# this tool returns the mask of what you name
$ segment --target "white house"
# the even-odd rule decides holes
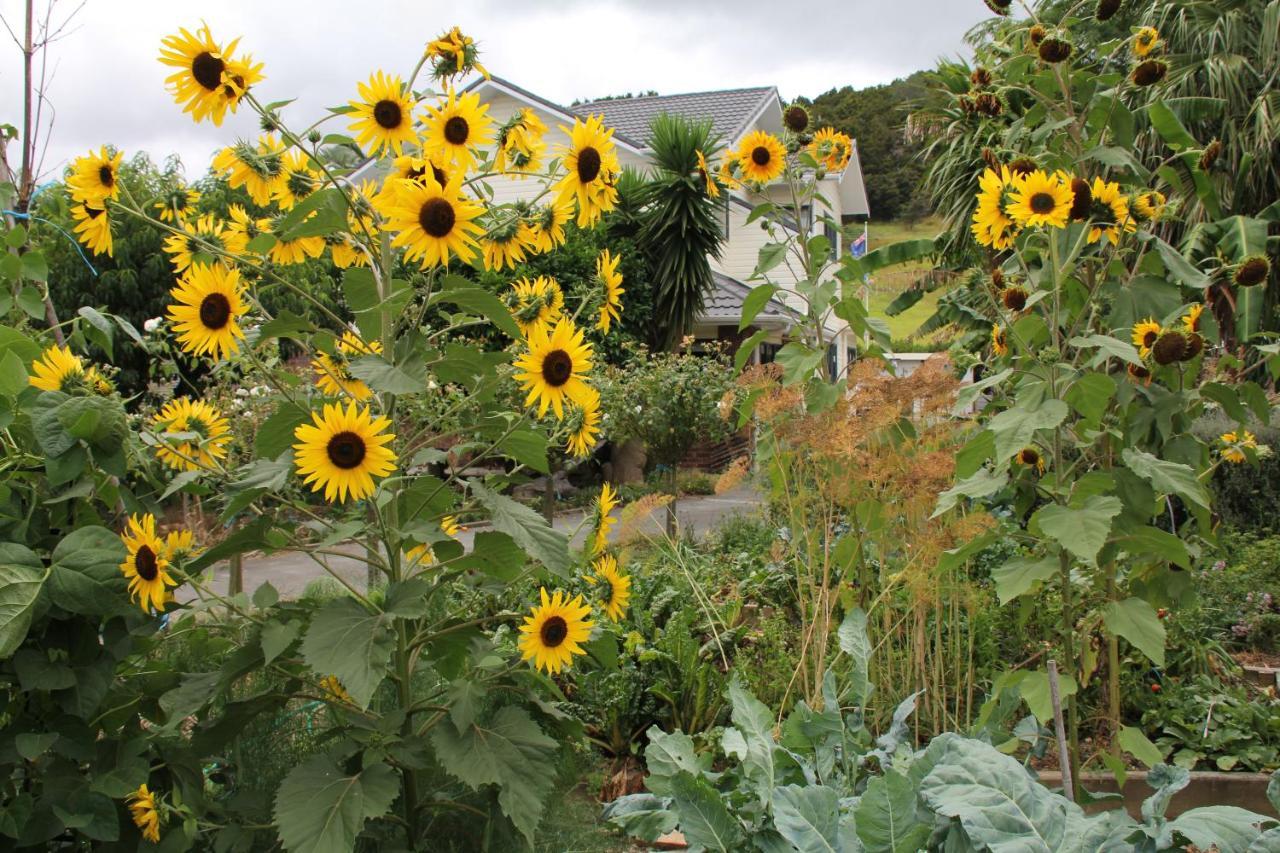
[[[606,126],[613,128],[620,164],[644,170],[652,164],[647,141],[650,121],[663,112],[696,120],[710,119],[726,150],[736,147],[745,135],[757,129],[775,133],[783,132],[783,102],[774,86],[673,95],[621,98],[587,102],[565,108],[499,77],[474,81],[467,89],[477,93],[498,126],[522,108],[534,109],[549,130],[545,140],[552,149],[569,142],[560,125],[571,126],[575,117],[601,115]],[[740,340],[752,331],[738,333],[742,301],[754,285],[749,280],[768,236],[759,222],[745,222],[754,204],[744,190],[730,193],[725,205],[725,241],[720,258],[711,260],[716,286],[707,298],[705,308],[694,330],[698,339]],[[826,175],[820,189],[830,203],[832,217],[843,224],[866,219],[869,212],[856,145],[848,167],[841,173]],[[756,356],[767,361],[794,325],[794,314],[776,300],[763,309],[754,326],[773,332]],[[844,368],[853,342],[842,321],[834,321],[827,331],[827,338],[836,342],[830,352],[836,371]],[[533,183],[516,179],[494,179],[495,201],[511,201],[536,191]],[[826,228],[836,252],[847,251],[838,232]],[[771,272],[787,285],[785,267]],[[814,234],[824,229],[820,222],[812,227]]]

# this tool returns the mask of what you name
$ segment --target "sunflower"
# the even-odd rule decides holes
[[[73,161],[66,183],[71,196],[76,202],[87,203],[103,208],[106,199],[117,199],[119,195],[119,168],[124,154],[118,151],[114,156],[110,155],[104,145],[97,153],[92,152]]]
[[[592,553],[596,554],[603,553],[607,545],[610,528],[616,523],[616,519],[611,516],[612,512],[619,504],[617,491],[608,483],[603,483],[600,494],[594,503],[593,516]]]
[[[566,174],[555,184],[559,198],[576,198],[578,212],[577,223],[580,227],[594,226],[601,214],[613,209],[617,200],[617,191],[614,182],[620,167],[612,130],[604,127],[602,116],[592,115],[584,121],[576,118],[572,129],[561,125],[559,129],[570,138],[570,145],[558,148]]]
[[[159,843],[160,837],[160,819],[157,796],[149,790],[147,784],[143,783],[138,789],[128,796],[127,800],[132,819],[135,825],[141,832],[144,839],[153,843]]]
[[[567,420],[569,431],[566,450],[572,455],[581,458],[589,455],[597,442],[601,420],[599,392],[588,385],[581,399],[572,406]]]
[[[573,656],[587,654],[580,644],[586,641],[595,623],[588,619],[591,605],[584,603],[580,595],[570,600],[562,591],[556,591],[553,596],[548,596],[546,589],[540,588],[541,606],[535,606],[519,630],[522,635],[518,643],[522,653],[522,660],[532,660],[538,669],[557,674],[571,664]]]
[[[405,555],[406,561],[411,565],[425,565],[436,561],[431,545],[423,544],[412,547]],[[440,519],[440,528],[448,537],[455,538],[463,528],[459,525],[457,516],[447,514]]]
[[[433,76],[437,79],[452,78],[474,69],[488,79],[490,75],[478,61],[478,51],[473,39],[461,33],[460,29],[455,26],[426,45],[425,57],[432,62]]]
[[[337,234],[335,240],[329,243],[329,254],[334,266],[341,270],[345,270],[349,267],[369,267],[369,253],[349,234]]]
[[[724,156],[721,161],[717,176],[721,184],[730,189],[737,189],[741,187],[741,167],[736,156]]]
[[[387,221],[386,228],[397,233],[392,242],[394,247],[405,247],[405,260],[419,259],[423,268],[448,264],[451,252],[464,262],[469,262],[476,254],[476,235],[482,230],[474,220],[482,213],[482,207],[461,195],[462,173],[458,172],[446,185],[439,184],[434,177],[423,175],[423,181],[400,180],[391,196],[383,198],[378,210]]]
[[[1033,469],[1040,474],[1044,473],[1046,465],[1044,458],[1040,452],[1034,447],[1027,447],[1019,451],[1014,460],[1019,464]]]
[[[561,316],[564,302],[562,291],[556,279],[548,276],[539,276],[533,279],[521,278],[516,281],[507,296],[507,303],[516,322],[523,334],[527,337],[536,329],[545,329],[552,326]]]
[[[1002,303],[1007,310],[1014,312],[1020,312],[1026,307],[1028,299],[1028,293],[1022,286],[1014,284],[1004,288],[1000,295]]]
[[[317,683],[325,699],[334,703],[355,705],[356,703],[337,677],[333,675],[329,675],[320,679]]]
[[[599,584],[601,610],[614,622],[620,621],[629,603],[631,580],[630,576],[620,571],[616,558],[608,554],[601,554],[592,564],[593,574],[587,575],[585,579],[592,586]]]
[[[282,173],[274,188],[273,198],[281,210],[290,210],[299,202],[311,195],[322,184],[322,174],[311,167],[309,155],[302,151],[290,150],[282,156]]]
[[[280,216],[265,222],[265,232],[276,234],[277,238],[268,253],[268,257],[274,262],[281,265],[290,265],[302,263],[308,259],[317,258],[323,254],[326,243],[323,236],[302,236],[287,240],[281,238],[278,233],[280,220],[284,217]],[[311,219],[315,214],[311,213],[305,219]]]
[[[623,276],[616,270],[621,257],[612,255],[608,249],[604,249],[597,258],[596,267],[596,275],[602,287],[602,301],[599,312],[596,328],[606,334],[609,332],[611,324],[620,320],[622,306],[620,297],[626,291],[622,288]]]
[[[1009,353],[1005,330],[998,324],[992,326],[991,335],[991,344],[993,352],[996,356],[1003,356]]]
[[[511,172],[519,176],[537,171],[546,149],[546,144],[542,139],[547,130],[546,126],[532,109],[521,108],[499,129],[497,137],[496,168],[502,172]]]
[[[366,343],[350,330],[345,330],[337,343],[334,354],[320,352],[313,360],[311,364],[317,375],[316,386],[326,394],[334,396],[347,395],[357,401],[367,400],[373,393],[365,383],[351,375],[349,368],[350,356],[367,355],[381,353],[382,349],[380,342]]]
[[[416,139],[413,124],[414,99],[399,76],[386,75],[380,70],[370,76],[368,83],[356,84],[361,100],[348,102],[355,120],[349,126],[359,146],[368,148],[371,155],[376,156],[385,148],[390,148],[399,156],[405,143],[413,143]]]
[[[1222,434],[1219,439],[1225,446],[1220,452],[1223,459],[1234,464],[1243,464],[1248,458],[1244,451],[1245,449],[1256,450],[1258,446],[1254,435],[1246,430],[1242,430],[1240,435],[1233,431]]]
[[[225,223],[222,239],[228,251],[233,255],[238,256],[248,254],[248,244],[257,237],[270,231],[270,220],[254,217],[241,205],[232,203],[228,209],[230,219]]]
[[[1134,214],[1140,221],[1156,221],[1162,218],[1166,210],[1167,200],[1163,194],[1157,191],[1145,191],[1134,197],[1131,206]]]
[[[783,115],[783,122],[786,127],[793,132],[799,134],[803,133],[808,129],[810,121],[810,117],[808,112],[802,103],[793,103],[784,110]]]
[[[541,327],[532,329],[526,339],[528,351],[514,362],[518,372],[514,376],[528,392],[525,405],[538,404],[540,418],[551,406],[560,420],[564,418],[564,405],[566,401],[581,402],[587,386],[582,378],[591,370],[592,346],[584,341],[582,331],[575,328],[571,321],[561,318],[552,329]]]
[[[211,354],[216,360],[239,351],[239,340],[245,336],[236,320],[248,311],[238,271],[220,264],[205,265],[197,263],[179,280],[179,285],[170,291],[177,304],[169,305],[168,316],[174,323],[174,330],[183,349],[196,355]]]
[[[736,158],[740,168],[742,180],[765,184],[777,178],[785,170],[786,151],[781,141],[771,134],[757,130],[747,135],[743,140],[737,152]]]
[[[1065,227],[1075,199],[1070,185],[1057,175],[1050,175],[1041,170],[1036,170],[1015,181],[1011,197],[1005,212],[1021,227],[1037,227],[1045,225],[1058,228]]]
[[[162,221],[178,223],[183,221],[195,212],[195,208],[200,198],[200,192],[181,183],[164,193],[162,198],[153,205]]]
[[[164,81],[177,103],[197,122],[209,117],[216,127],[221,124],[228,109],[234,113],[248,89],[263,79],[261,63],[254,64],[251,57],[233,58],[239,39],[232,40],[224,49],[216,44],[206,24],[193,34],[183,27],[178,34],[166,37],[162,42],[160,62],[179,69]]]
[[[715,178],[715,174],[709,166],[704,153],[700,150],[696,150],[696,155],[699,175],[704,182],[707,194],[710,198],[715,199],[719,197],[720,193],[720,188]]]
[[[338,404],[325,404],[322,413],[312,413],[313,424],[300,424],[295,431],[296,466],[305,483],[311,484],[313,491],[324,490],[325,499],[330,502],[365,499],[375,492],[374,477],[385,477],[394,471],[397,457],[393,450],[386,446],[395,439],[395,435],[387,431],[392,425],[387,418],[373,417],[367,407],[358,408],[350,402],[345,410]]]
[[[487,115],[488,105],[480,103],[478,94],[473,92],[459,96],[451,87],[438,105],[427,107],[427,115],[424,119],[423,150],[443,164],[465,172],[476,163],[475,149],[492,141],[492,119]]]
[[[1197,334],[1200,330],[1200,320],[1205,307],[1203,304],[1195,304],[1190,307],[1186,315],[1181,319],[1185,330],[1189,334]]]
[[[1015,184],[1015,177],[1006,165],[998,171],[986,169],[979,181],[980,192],[977,197],[978,203],[973,216],[972,230],[978,243],[998,251],[1011,249],[1018,231],[1016,223],[1004,212],[1008,194]]]
[[[283,155],[286,147],[272,134],[265,134],[260,136],[256,146],[247,141],[241,140],[234,145],[223,149],[213,158],[212,168],[215,173],[227,177],[230,187],[234,189],[244,187],[255,204],[261,207],[269,206],[284,176]]]
[[[533,233],[529,225],[508,211],[490,217],[490,224],[480,242],[484,269],[500,271],[505,267],[514,268],[525,260],[526,254],[533,242]]]
[[[106,210],[101,206],[88,203],[75,203],[71,209],[72,216],[76,223],[73,229],[79,241],[97,255],[104,253],[113,257],[113,242],[109,218]]]
[[[192,222],[181,222],[181,233],[173,234],[166,238],[162,248],[171,258],[175,273],[181,274],[195,263],[209,264],[218,262],[222,255],[228,251],[228,245],[225,234],[225,225],[212,214],[207,214]]]
[[[164,541],[163,553],[166,559],[171,562],[177,559],[193,554],[196,549],[193,531],[188,530],[176,530],[167,534]]]
[[[1093,202],[1093,213],[1094,223],[1089,231],[1088,242],[1093,243],[1104,238],[1113,245],[1118,245],[1122,232],[1131,233],[1137,229],[1130,211],[1128,197],[1121,192],[1119,185],[1113,182],[1105,182],[1100,178],[1095,178],[1091,190]]]
[[[201,470],[213,468],[217,460],[225,458],[231,438],[229,424],[217,409],[203,401],[184,397],[171,400],[153,417],[153,425],[158,431],[157,455],[161,462],[176,470]]]
[[[69,347],[50,346],[32,366],[32,374],[29,378],[29,385],[42,390],[70,393],[86,388],[86,376],[83,361],[71,352]]]
[[[839,172],[844,170],[850,161],[853,150],[853,140],[846,134],[828,127],[820,130],[816,133],[809,147],[810,155],[830,172]]]
[[[1134,325],[1131,337],[1133,343],[1138,349],[1140,357],[1146,358],[1150,353],[1152,348],[1163,332],[1162,326],[1151,317]]]
[[[559,197],[535,209],[532,215],[530,224],[533,247],[538,253],[547,253],[564,244],[566,237],[565,226],[573,217],[573,200],[567,197]]]
[[[1152,54],[1161,44],[1159,33],[1154,27],[1143,27],[1133,36],[1132,47],[1134,55],[1143,60]]]
[[[148,514],[142,516],[132,515],[128,520],[126,530],[119,535],[127,550],[126,559],[118,566],[129,582],[128,587],[131,598],[135,599],[144,613],[151,609],[162,612],[169,596],[167,587],[177,586],[177,582],[169,575],[165,545],[156,534],[154,515]]]
[[[1247,259],[1234,269],[1233,280],[1236,285],[1243,287],[1253,286],[1263,283],[1270,273],[1271,266],[1268,258],[1264,255],[1256,255]]]

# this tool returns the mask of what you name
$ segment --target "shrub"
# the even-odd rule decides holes
[[[1256,464],[1221,464],[1215,470],[1209,484],[1214,496],[1214,509],[1225,525],[1236,529],[1263,532],[1280,532],[1280,525],[1275,508],[1280,505],[1280,426],[1259,424],[1255,421],[1246,427],[1255,434],[1259,443],[1270,448],[1275,452],[1260,456]],[[1215,443],[1222,434],[1240,429],[1240,425],[1220,412],[1198,419],[1192,431],[1203,441]]]

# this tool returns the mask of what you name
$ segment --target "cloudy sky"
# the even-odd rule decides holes
[[[981,0],[900,0],[791,4],[767,0],[453,0],[221,0],[85,0],[70,33],[49,48],[50,97],[57,114],[44,169],[53,170],[87,148],[109,142],[129,152],[147,150],[158,160],[173,152],[183,159],[189,176],[198,177],[213,150],[256,129],[250,116],[231,117],[221,128],[191,122],[164,92],[165,67],[155,61],[161,39],[180,25],[195,29],[203,16],[219,41],[242,35],[241,48],[265,63],[266,79],[257,92],[264,101],[298,98],[284,113],[290,125],[305,125],[326,107],[355,96],[355,82],[377,68],[408,73],[426,41],[455,22],[481,43],[482,60],[492,72],[558,103],[650,88],[662,94],[756,85],[777,85],[784,97],[818,94],[834,86],[884,83],[963,51],[962,33],[988,14]],[[21,56],[7,33],[0,33],[0,122],[20,123]],[[15,31],[21,26],[23,0],[0,0],[0,12]],[[60,20],[81,0],[54,0],[54,20]],[[38,11],[49,1],[35,0]]]

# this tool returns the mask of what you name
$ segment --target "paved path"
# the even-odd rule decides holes
[[[691,496],[680,499],[677,506],[677,515],[681,533],[699,538],[731,516],[759,514],[762,497],[751,485],[743,485],[720,496]],[[274,555],[246,557],[244,563],[244,587],[250,594],[267,580],[285,597],[298,597],[310,582],[330,576],[312,558],[303,553],[289,552]],[[362,591],[366,584],[366,565],[355,557],[331,556],[325,558],[332,570]],[[554,528],[573,535],[573,544],[579,547],[588,533],[587,510],[572,510],[557,514]],[[665,510],[658,510],[638,528],[639,535],[661,538],[664,534]],[[229,585],[227,564],[220,564],[213,569],[212,587],[224,593]],[[474,530],[461,531],[458,537],[469,551],[472,545]],[[185,587],[177,591],[178,600],[188,601],[195,596],[190,588]],[[360,549],[354,546],[339,546],[337,550],[359,555]],[[614,525],[611,538],[616,538],[618,525]],[[615,518],[621,509],[614,511]]]

